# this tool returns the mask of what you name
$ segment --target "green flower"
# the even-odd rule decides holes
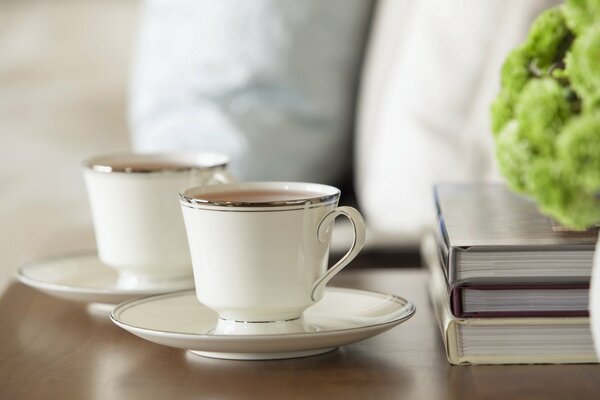
[[[600,112],[585,114],[571,120],[571,121],[560,134],[557,143],[557,148],[558,158],[564,166],[567,173],[569,181],[575,182],[585,190],[592,194],[600,195]]]
[[[508,55],[501,72],[501,90],[491,107],[491,123],[496,143],[496,156],[499,168],[510,188],[533,198],[543,212],[550,214],[563,224],[578,228],[584,228],[600,222],[600,0],[567,0],[566,4],[545,11],[533,23],[526,41]]]
[[[600,1],[596,0],[567,0],[562,8],[566,22],[570,29],[572,31],[579,35],[583,34],[585,30],[597,23],[600,18]]]
[[[509,53],[501,69],[501,91],[493,103],[491,111],[492,130],[496,135],[500,133],[508,121],[514,118],[515,105],[519,99],[524,88],[530,80],[548,76],[563,76],[560,72],[556,70],[557,62],[561,61],[572,38],[559,7],[555,7],[547,10],[536,19],[526,42]]]
[[[492,130],[495,135],[499,135],[500,133],[509,121],[514,118],[513,105],[515,101],[511,101],[509,94],[505,91],[501,91],[492,104],[491,111],[491,116]]]
[[[581,36],[576,39],[566,59],[566,71],[572,87],[577,93],[582,101],[584,109],[598,109],[600,104],[600,20],[597,26],[590,28]]]
[[[525,87],[516,106],[516,118],[523,136],[527,140],[534,151],[540,154],[547,155],[553,153],[554,141],[564,124],[571,116],[571,105],[568,100],[568,91],[552,78],[531,80]]]
[[[510,121],[505,127],[496,137],[496,158],[500,172],[506,177],[508,186],[515,191],[526,193],[527,189],[526,173],[531,157],[531,149],[527,142],[523,139],[517,121]]]
[[[565,50],[571,39],[571,34],[563,15],[561,7],[555,7],[547,10],[538,17],[533,23],[524,46],[526,53],[529,55],[531,64],[530,68],[538,68],[538,74],[543,75],[547,74],[548,70],[556,61],[560,61],[564,56]]]
[[[571,177],[564,169],[560,163],[550,159],[539,159],[533,162],[529,171],[528,181],[530,192],[538,204],[542,212],[552,215],[561,223],[579,229],[585,228],[600,220],[600,202],[597,196],[586,191],[572,182]]]

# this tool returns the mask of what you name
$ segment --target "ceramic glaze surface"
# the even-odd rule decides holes
[[[182,207],[192,258],[197,295],[201,302],[215,311],[225,320],[260,322],[294,320],[301,317],[303,311],[322,298],[322,289],[313,297],[316,282],[326,274],[332,231],[333,217],[348,210],[344,207],[337,208],[339,190],[330,186],[295,183],[247,183],[219,186],[227,190],[255,188],[270,188],[287,187],[291,190],[307,192],[310,187],[320,200],[303,204],[281,205],[276,202],[263,206],[222,206],[211,204],[195,204],[182,200]],[[351,219],[359,233],[352,246],[356,254],[364,241],[364,224],[359,214],[354,210]],[[349,262],[353,256],[345,260],[338,270]]]
[[[229,178],[225,167],[214,168],[209,166],[203,167],[201,157],[194,169],[168,170],[134,173],[97,171],[92,168],[84,168],[84,175],[93,218],[99,258],[104,263],[116,269],[121,273],[124,280],[141,278],[154,279],[179,278],[191,274],[191,263],[185,230],[177,199],[178,192],[194,186],[205,185]],[[174,155],[169,158],[147,156],[146,162],[168,162],[170,158],[175,163],[179,158]]]
[[[301,311],[313,303],[310,297],[312,284],[326,271],[332,230],[328,232],[322,244],[317,240],[317,228],[323,217],[335,208],[334,203],[312,208],[286,211],[251,211],[232,211],[184,209],[195,270],[194,275],[199,299],[208,306],[216,310],[226,319],[241,320],[259,320],[264,316],[266,307],[273,320],[284,320],[298,317]],[[218,268],[220,273],[213,273],[213,268]],[[227,297],[222,296],[223,292],[229,293]]]
[[[36,260],[26,264],[21,267],[17,276],[22,283],[53,296],[74,301],[110,304],[117,304],[126,300],[146,295],[163,293],[177,290],[194,288],[192,276],[181,279],[173,279],[157,280],[150,282],[143,280],[136,282],[132,280],[123,282],[116,270],[105,265],[99,260],[95,251],[88,252],[61,254],[53,257]]]
[[[111,319],[119,326],[134,334],[152,342],[172,347],[192,350],[196,354],[212,357],[238,359],[269,359],[299,357],[321,353],[377,335],[411,318],[416,310],[414,304],[398,296],[361,290],[328,287],[324,291],[323,299],[306,310],[304,317],[305,330],[294,333],[277,333],[242,335],[228,335],[214,333],[218,323],[218,317],[215,312],[197,301],[194,291],[184,291],[129,301],[118,306],[111,314]]]

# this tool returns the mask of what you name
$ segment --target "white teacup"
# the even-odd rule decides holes
[[[93,219],[99,258],[105,264],[119,271],[119,285],[126,287],[155,284],[180,279],[190,279],[192,275],[191,261],[183,222],[177,196],[183,189],[194,186],[228,182],[232,180],[227,170],[228,158],[224,155],[208,153],[166,153],[162,154],[125,154],[94,157],[84,162],[84,175]]]
[[[320,184],[285,182],[256,182],[252,183],[236,183],[210,187],[190,188],[180,195],[181,204],[191,253],[197,296],[200,302],[219,313],[219,320],[214,334],[227,334],[293,333],[310,329],[303,324],[302,315],[304,310],[322,298],[326,283],[358,254],[365,241],[365,224],[358,211],[350,207],[337,207],[340,191],[334,187]],[[333,222],[340,214],[349,218],[354,227],[354,242],[345,256],[331,268],[327,269]]]

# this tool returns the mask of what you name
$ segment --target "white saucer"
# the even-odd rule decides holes
[[[325,295],[321,301],[304,312],[304,321],[311,329],[301,333],[250,335],[214,335],[209,333],[215,328],[218,319],[217,314],[197,301],[194,291],[183,291],[128,301],[116,307],[111,314],[112,321],[124,329],[146,340],[163,345],[189,350],[195,354],[216,358],[253,360],[301,357],[319,354],[330,351],[340,346],[356,342],[381,333],[409,319],[415,312],[415,306],[405,299],[392,295],[359,290],[339,288],[326,288]]]
[[[21,267],[18,272],[18,279],[23,283],[53,296],[71,300],[96,303],[117,304],[123,301],[137,297],[169,292],[177,290],[194,288],[193,277],[175,280],[151,282],[142,282],[125,286],[120,282],[118,273],[113,269],[101,263],[94,251],[89,252],[64,254],[31,262]]]

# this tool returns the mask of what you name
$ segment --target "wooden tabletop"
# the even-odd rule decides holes
[[[417,269],[359,268],[342,272],[334,281],[335,286],[352,287],[394,293],[413,301],[418,309],[414,318],[383,334],[323,355],[296,359],[265,361],[239,361],[208,359],[145,341],[113,325],[104,314],[91,312],[86,305],[52,298],[18,283],[11,284],[0,299],[0,399],[176,399],[199,398],[224,399],[505,399],[598,399],[600,395],[600,365],[451,366],[447,363],[438,330],[427,299],[425,272]]]

